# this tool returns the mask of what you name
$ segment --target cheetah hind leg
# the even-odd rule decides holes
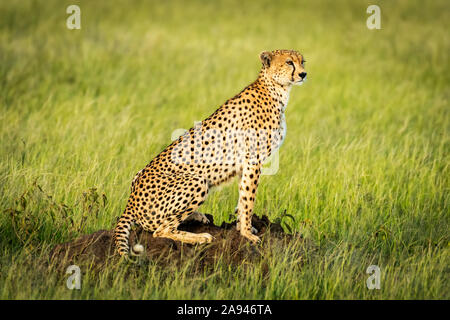
[[[212,242],[213,238],[212,234],[206,233],[194,233],[178,230],[177,228],[180,222],[174,220],[172,221],[166,221],[161,224],[156,230],[153,234],[153,237],[162,237],[171,239],[175,241],[179,241],[190,244],[197,244],[208,243]]]

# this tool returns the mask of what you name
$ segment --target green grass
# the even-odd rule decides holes
[[[449,299],[449,186],[450,109],[448,104],[450,76],[449,6],[447,1],[377,1],[381,9],[381,30],[366,29],[368,1],[158,1],[9,1],[0,4],[0,299],[122,298],[181,299]],[[219,264],[212,274],[190,274],[188,268],[163,270],[151,263],[140,268],[114,265],[100,273],[90,270],[83,272],[82,291],[68,290],[65,285],[67,274],[49,271],[46,261],[51,247],[85,233],[112,227],[125,206],[133,176],[169,143],[173,129],[187,128],[211,114],[216,108],[256,78],[260,65],[258,54],[265,49],[298,49],[307,59],[308,83],[293,89],[287,111],[287,137],[280,151],[280,168],[276,175],[262,177],[256,200],[256,215],[267,214],[273,221],[285,212],[295,217],[294,229],[318,245],[318,252],[306,255],[301,265],[290,260],[286,250],[269,254],[269,273],[264,275],[261,265],[234,270]],[[238,194],[235,183],[211,193],[202,211],[212,213],[217,221],[231,221]],[[67,30],[65,7],[75,3],[81,6],[82,30]],[[381,267],[381,290],[366,289],[366,268],[373,263]]]

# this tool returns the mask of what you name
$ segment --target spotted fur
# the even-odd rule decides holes
[[[213,237],[206,233],[196,234],[183,231],[177,229],[181,222],[187,219],[194,219],[207,223],[207,218],[196,210],[204,203],[211,187],[217,186],[236,176],[240,177],[239,188],[239,201],[236,209],[238,220],[237,227],[242,235],[253,243],[259,243],[259,237],[252,233],[251,219],[253,212],[255,197],[263,161],[280,146],[285,136],[286,128],[284,112],[288,102],[291,87],[304,81],[306,77],[303,56],[294,50],[277,50],[261,53],[262,68],[257,79],[234,97],[228,100],[206,119],[192,128],[165,149],[137,174],[132,183],[130,196],[123,215],[119,218],[115,231],[115,240],[118,252],[122,256],[129,256],[129,248],[128,239],[132,224],[136,223],[155,237],[164,237],[192,244],[212,242]],[[139,254],[141,250],[132,250],[131,254]]]

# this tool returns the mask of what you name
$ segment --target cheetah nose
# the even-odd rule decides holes
[[[298,74],[300,75],[299,76],[303,79],[306,77],[307,73],[306,72],[302,72]]]

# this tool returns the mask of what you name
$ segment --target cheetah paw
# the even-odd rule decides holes
[[[210,243],[212,242],[214,238],[211,234],[207,233],[202,233],[198,234],[199,238],[199,242],[197,242],[201,244],[204,243]]]
[[[206,216],[206,215],[202,213],[198,213],[197,220],[198,221],[204,224],[209,224],[210,222],[210,221]]]
[[[194,213],[187,217],[183,222],[194,221],[201,222],[199,223],[205,224],[209,224],[210,222],[210,221],[206,216],[205,214],[198,212],[194,212]]]
[[[251,233],[245,233],[241,235],[243,236],[249,240],[251,242],[256,245],[257,243],[258,245],[261,241],[261,239],[257,236]]]

